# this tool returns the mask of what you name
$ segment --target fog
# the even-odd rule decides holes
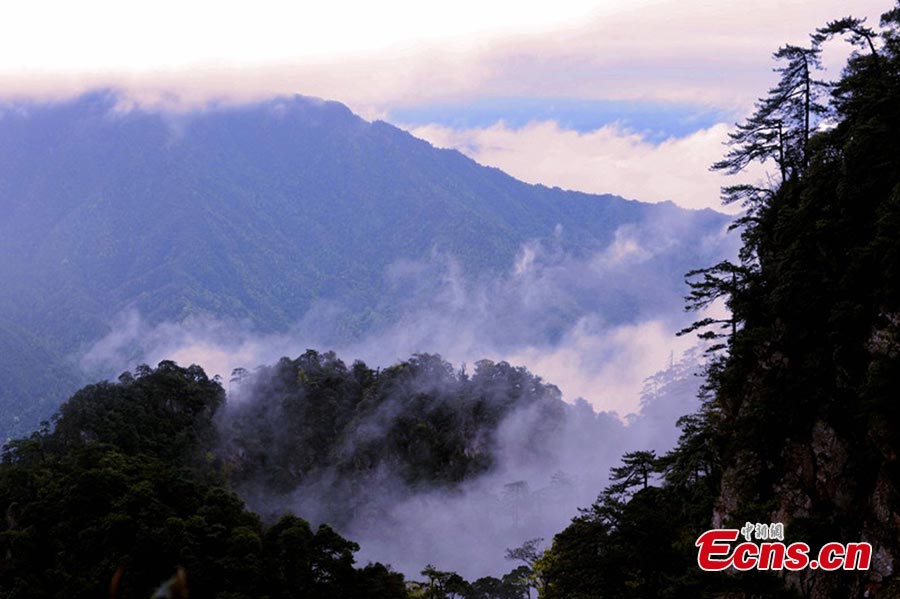
[[[409,488],[387,464],[353,484],[367,492],[348,494],[340,474],[327,468],[291,492],[274,491],[261,482],[248,481],[239,490],[250,507],[269,517],[290,510],[315,523],[331,520],[336,509],[346,516],[338,531],[361,544],[358,561],[380,561],[414,577],[428,562],[471,578],[504,574],[516,565],[504,559],[505,549],[539,536],[548,543],[582,507],[590,505],[607,483],[609,470],[624,452],[640,449],[668,450],[678,440],[677,417],[696,410],[703,352],[693,337],[674,334],[699,315],[683,313],[681,298],[685,290],[670,283],[673,274],[660,272],[660,257],[670,250],[679,230],[672,226],[668,237],[656,230],[624,225],[609,246],[595,251],[573,251],[561,243],[565,233],[523,245],[514,261],[502,275],[489,277],[467,273],[453,257],[436,251],[422,259],[396,262],[384,274],[386,294],[395,308],[383,325],[351,339],[337,333],[349,312],[337,301],[322,301],[300,317],[289,331],[262,334],[251,321],[226,321],[205,315],[179,323],[149,323],[134,309],[120,315],[109,334],[84,352],[81,365],[90,372],[113,372],[164,359],[200,364],[211,374],[219,374],[230,393],[226,422],[240,407],[260,400],[246,386],[228,382],[233,368],[274,364],[281,356],[296,357],[308,348],[333,349],[348,365],[358,358],[372,367],[386,367],[419,352],[438,353],[460,371],[485,358],[524,367],[559,388],[564,403],[552,435],[540,434],[547,415],[533,409],[517,409],[506,415],[494,431],[494,465],[488,473],[447,488]],[[354,434],[377,439],[397,414],[383,410],[357,427]],[[727,255],[734,242],[723,236],[695,241],[710,254]],[[277,426],[278,414],[273,414],[267,426]]]
[[[484,358],[524,366],[558,386],[569,401],[581,396],[597,410],[618,412],[622,417],[638,409],[643,381],[696,344],[693,337],[676,337],[675,333],[699,316],[683,313],[683,296],[688,292],[681,272],[671,272],[670,254],[694,247],[700,267],[734,255],[737,235],[723,232],[686,243],[678,222],[619,226],[610,245],[594,250],[568,247],[559,227],[548,238],[523,244],[513,262],[500,275],[466,271],[453,255],[434,250],[425,258],[396,261],[384,271],[382,304],[373,308],[376,324],[361,334],[347,334],[346,323],[357,315],[337,299],[318,300],[288,331],[263,333],[249,320],[227,320],[203,314],[180,322],[148,323],[136,309],[123,311],[110,326],[110,332],[83,352],[80,365],[91,374],[111,376],[140,362],[154,364],[163,359],[200,364],[211,374],[227,378],[232,369],[273,363],[283,356],[295,357],[308,348],[333,349],[345,360],[361,359],[371,366],[387,366],[416,353],[438,353],[454,364],[471,363]],[[712,316],[721,316],[724,308],[715,304]]]
[[[663,453],[677,440],[675,421],[679,414],[693,410],[697,379],[689,360],[678,364],[667,376],[665,387],[648,396],[648,415],[637,415],[626,425],[612,413],[595,411],[581,399],[568,409],[561,428],[545,447],[532,448],[536,414],[527,410],[515,412],[500,425],[499,468],[451,492],[421,492],[390,504],[383,519],[354,521],[346,532],[362,544],[361,559],[386,561],[407,574],[416,574],[428,561],[442,568],[458,571],[471,580],[480,576],[503,574],[517,565],[504,560],[505,549],[518,546],[530,538],[543,537],[545,548],[577,512],[578,507],[588,507],[607,483],[609,470],[624,452],[651,448]],[[389,485],[379,487],[376,493],[387,492],[388,497],[398,495]]]

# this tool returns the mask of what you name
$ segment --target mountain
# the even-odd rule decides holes
[[[198,315],[247,320],[263,331],[281,331],[299,320],[317,301],[334,300],[347,307],[340,334],[353,338],[396,318],[400,291],[386,285],[385,270],[402,260],[424,260],[436,252],[454,257],[466,272],[489,278],[509,267],[526,241],[559,239],[566,252],[585,255],[611,245],[622,226],[636,226],[652,237],[675,236],[671,247],[653,257],[651,271],[660,277],[647,283],[667,292],[642,294],[641,301],[595,293],[610,322],[628,321],[640,308],[681,292],[683,272],[707,262],[718,250],[696,242],[719,233],[725,217],[712,211],[685,211],[669,203],[655,205],[526,184],[495,169],[481,166],[456,151],[438,149],[387,123],[363,121],[342,104],[301,97],[281,98],[254,105],[217,107],[182,113],[122,107],[116,94],[102,92],[59,103],[8,105],[0,118],[0,275],[0,381],[1,430],[23,432],[36,424],[84,377],[78,365],[78,354],[111,330],[112,319],[127,308],[136,309],[149,323],[176,322]]]

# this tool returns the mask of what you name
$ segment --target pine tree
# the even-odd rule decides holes
[[[712,170],[722,170],[730,174],[739,173],[754,161],[765,162],[771,160],[777,165],[782,183],[794,177],[799,177],[808,165],[809,155],[809,141],[819,122],[826,113],[826,109],[819,99],[827,86],[824,82],[814,79],[814,72],[821,69],[820,57],[821,48],[815,44],[809,48],[790,45],[783,46],[773,55],[777,61],[786,61],[785,65],[773,69],[781,75],[778,84],[768,92],[767,96],[757,101],[755,112],[743,123],[736,125],[737,130],[729,134],[731,148],[723,159],[712,166]],[[734,193],[725,193],[726,202],[732,200]]]

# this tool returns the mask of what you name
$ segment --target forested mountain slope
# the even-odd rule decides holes
[[[557,389],[521,367],[482,360],[470,377],[435,355],[418,355],[378,372],[358,361],[349,366],[332,354],[309,350],[294,360],[286,358],[245,377],[226,405],[224,388],[197,366],[183,368],[170,361],[124,373],[118,381],[85,386],[60,407],[52,426],[6,445],[0,465],[0,510],[7,515],[0,527],[0,594],[4,597],[94,597],[111,585],[117,598],[144,597],[181,567],[192,597],[426,598],[450,592],[468,599],[524,599],[528,594],[527,570],[510,563],[506,577],[485,576],[470,584],[459,575],[427,566],[433,555],[414,556],[425,582],[404,584],[404,576],[378,563],[354,564],[359,545],[336,534],[349,522],[365,518],[368,528],[391,526],[392,507],[414,494],[450,499],[510,459],[509,441],[500,439],[510,420],[529,415],[514,445],[524,461],[537,466],[552,453],[553,441],[585,416],[561,400]],[[269,507],[260,514],[250,511],[236,493],[254,493],[257,503]],[[560,479],[558,492],[570,494],[572,483]],[[283,508],[290,502],[308,511]],[[422,515],[399,514],[416,522]],[[417,543],[408,537],[395,543]]]
[[[198,367],[183,368],[167,361],[156,369],[144,368],[116,383],[103,383],[83,388],[64,405],[53,427],[7,445],[0,468],[0,504],[6,516],[0,535],[0,594],[5,597],[94,597],[107,594],[116,597],[147,597],[180,567],[182,573],[169,584],[173,596],[187,596],[184,577],[192,597],[407,597],[403,577],[378,564],[356,569],[353,554],[359,548],[324,525],[315,528],[292,514],[264,524],[228,487],[223,462],[214,458],[218,436],[213,420],[225,401],[224,390]]]
[[[654,205],[524,184],[495,169],[483,167],[455,151],[437,149],[384,122],[367,123],[339,104],[295,96],[250,106],[212,108],[185,113],[120,108],[119,99],[112,93],[97,93],[61,103],[10,105],[3,110],[0,124],[0,344],[7,349],[0,360],[0,403],[9,417],[29,412],[22,394],[49,401],[25,420],[32,426],[79,376],[75,355],[109,331],[112,318],[125,308],[135,308],[150,324],[202,314],[250,321],[264,331],[279,330],[297,322],[318,299],[336,301],[346,308],[339,333],[352,337],[393,319],[397,300],[385,283],[385,269],[399,260],[420,260],[436,252],[455,257],[466,271],[484,277],[510,267],[523,242],[558,237],[568,251],[586,253],[609,245],[619,227],[631,224],[659,237],[672,235],[674,245],[650,264],[660,276],[652,285],[676,294],[682,272],[708,260],[711,249],[696,241],[718,232],[726,221],[714,211],[684,211],[669,203]],[[610,322],[628,320],[639,307],[634,302],[598,297]],[[659,302],[665,294],[646,294],[643,303]]]

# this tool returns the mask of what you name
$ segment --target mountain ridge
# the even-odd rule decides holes
[[[0,277],[6,284],[0,296],[5,321],[29,332],[39,350],[65,357],[109,332],[114,315],[134,307],[152,323],[176,321],[198,314],[251,321],[262,330],[284,330],[319,300],[338,300],[354,315],[344,334],[355,336],[396,317],[396,305],[385,288],[384,271],[398,260],[423,259],[435,251],[455,257],[465,271],[485,277],[504,271],[525,242],[560,237],[566,251],[583,254],[609,246],[621,226],[631,223],[658,236],[677,236],[675,255],[660,258],[658,267],[671,271],[664,284],[671,294],[681,287],[681,274],[710,258],[688,241],[724,229],[726,217],[712,211],[689,212],[669,204],[652,205],[608,195],[594,195],[523,183],[497,169],[482,166],[455,150],[439,149],[381,120],[370,124],[339,103],[298,97],[179,114],[141,109],[116,111],[116,96],[103,91],[59,103],[14,105],[0,117],[0,209],[7,217],[0,222]],[[14,401],[0,389],[0,406]],[[626,306],[610,319],[629,318]],[[39,378],[38,367],[21,377]]]

